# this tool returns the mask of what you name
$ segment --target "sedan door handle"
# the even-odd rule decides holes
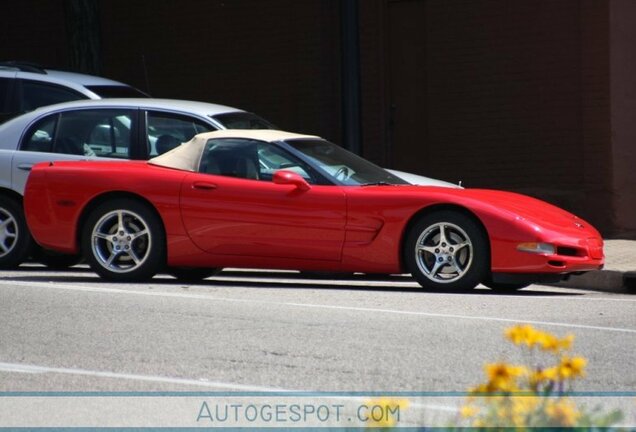
[[[25,163],[17,165],[18,169],[26,171],[31,171],[33,164],[28,163]]]
[[[205,182],[194,182],[192,186],[194,190],[195,189],[208,190],[213,190],[217,188],[217,185],[213,183]]]

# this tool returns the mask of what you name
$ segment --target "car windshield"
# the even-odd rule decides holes
[[[319,139],[299,139],[286,141],[286,143],[304,155],[314,167],[338,184],[345,185],[404,185],[409,183],[378,166],[330,142]]]
[[[233,112],[229,113],[219,114],[210,117],[218,122],[227,129],[277,129],[275,126],[266,120],[252,113],[246,112]]]
[[[120,86],[110,85],[104,86],[86,86],[86,88],[103,98],[146,98],[151,96],[133,87],[121,85]]]

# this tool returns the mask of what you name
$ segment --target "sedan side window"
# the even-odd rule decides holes
[[[38,121],[32,126],[29,128],[22,141],[20,149],[24,151],[47,152],[52,152],[52,144],[59,115],[55,114],[44,118]]]
[[[176,147],[182,143],[191,140],[194,135],[215,130],[215,128],[197,119],[183,115],[169,113],[148,111],[146,123],[147,127],[148,147],[148,154],[152,157],[162,154]]]
[[[117,158],[130,159],[131,142],[132,136],[131,132],[133,111],[124,109],[96,109],[92,110],[71,111],[62,113],[54,141],[54,152],[60,153]]]
[[[131,133],[132,117],[130,112],[116,112],[109,115],[105,116],[97,123],[91,132],[88,141],[90,149],[98,156],[127,159],[132,158],[131,151]]]

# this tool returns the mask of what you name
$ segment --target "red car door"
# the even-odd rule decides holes
[[[181,190],[181,210],[184,224],[189,235],[197,246],[211,254],[340,261],[343,246],[346,218],[346,200],[341,187],[313,185],[309,190],[302,191],[292,185],[276,184],[270,181],[256,180],[201,173],[192,173],[185,178]]]

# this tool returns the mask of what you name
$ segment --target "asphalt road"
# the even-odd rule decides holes
[[[254,391],[267,390],[348,391],[463,391],[483,380],[483,363],[504,360],[526,362],[530,358],[503,338],[504,329],[516,323],[528,323],[559,335],[576,334],[573,352],[588,358],[587,377],[576,384],[576,391],[635,391],[636,298],[632,296],[534,285],[515,294],[501,295],[482,288],[466,294],[422,292],[412,280],[398,276],[382,279],[360,276],[342,280],[308,279],[294,273],[229,271],[198,284],[186,285],[164,275],[142,284],[105,284],[84,266],[65,272],[50,272],[36,266],[26,266],[17,271],[0,271],[0,391]],[[529,361],[542,362],[540,356]]]

